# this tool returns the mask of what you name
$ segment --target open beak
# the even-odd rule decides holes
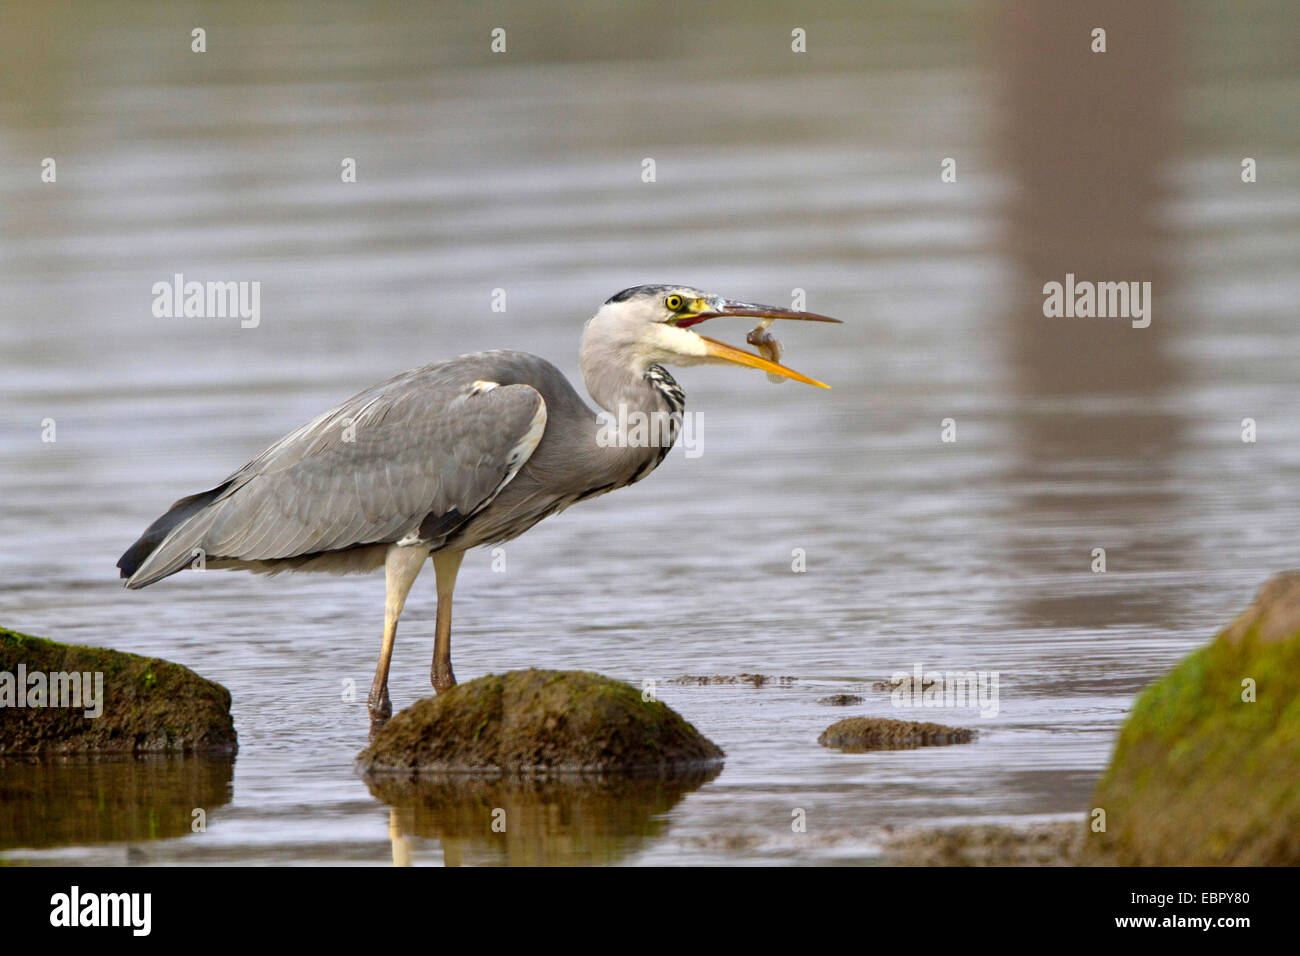
[[[679,327],[688,327],[713,318],[728,316],[750,317],[760,320],[760,326],[777,319],[837,323],[841,320],[818,314],[798,311],[772,306],[728,300],[708,300],[698,303],[704,310],[689,313],[673,323]],[[750,352],[701,335],[709,357],[744,366],[763,370],[769,373],[819,387],[830,388],[827,384],[806,376],[779,363]]]

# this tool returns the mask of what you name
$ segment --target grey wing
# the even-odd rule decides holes
[[[189,565],[198,552],[208,560],[271,561],[402,539],[430,541],[432,547],[496,496],[530,457],[543,435],[547,409],[540,393],[526,384],[499,386],[440,366],[410,373],[361,393],[283,438],[211,492],[180,501],[155,526],[176,512],[180,518],[134,567],[118,562],[130,588],[142,587]],[[149,540],[152,527],[134,548]]]

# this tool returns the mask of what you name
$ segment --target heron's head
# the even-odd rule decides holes
[[[723,298],[691,287],[672,285],[644,285],[626,289],[609,298],[588,323],[584,335],[584,356],[603,362],[618,362],[643,373],[651,364],[693,365],[704,364],[731,364],[760,369],[779,376],[822,387],[830,387],[765,357],[698,334],[693,327],[707,320],[727,316],[748,317],[761,323],[779,319],[836,323],[840,320],[817,314]]]

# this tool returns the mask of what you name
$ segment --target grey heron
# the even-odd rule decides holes
[[[452,591],[466,549],[513,539],[544,518],[574,504],[640,481],[660,464],[678,435],[685,395],[663,365],[735,364],[821,387],[828,387],[771,359],[701,336],[692,326],[723,316],[753,317],[764,331],[773,319],[839,322],[827,316],[722,298],[686,286],[644,285],[617,292],[589,320],[582,335],[580,369],[590,396],[608,415],[592,411],[555,365],[529,353],[501,350],[469,354],[413,369],[363,391],[279,440],[213,488],[182,498],[149,526],[116,563],[128,589],[142,588],[198,563],[270,574],[285,571],[365,572],[385,568],[386,602],[379,660],[368,700],[371,720],[381,722],[392,714],[387,682],[397,625],[412,584],[429,556],[435,569],[437,604],[431,683],[439,693],[455,684],[450,649]],[[610,431],[610,421],[629,422],[632,412],[665,424],[663,430],[640,429],[657,440],[627,440],[627,432]]]

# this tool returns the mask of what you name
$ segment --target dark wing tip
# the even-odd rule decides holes
[[[210,490],[186,497],[174,502],[167,512],[154,521],[146,530],[120,557],[116,565],[122,578],[130,578],[176,526],[214,501],[230,485],[228,481]]]

